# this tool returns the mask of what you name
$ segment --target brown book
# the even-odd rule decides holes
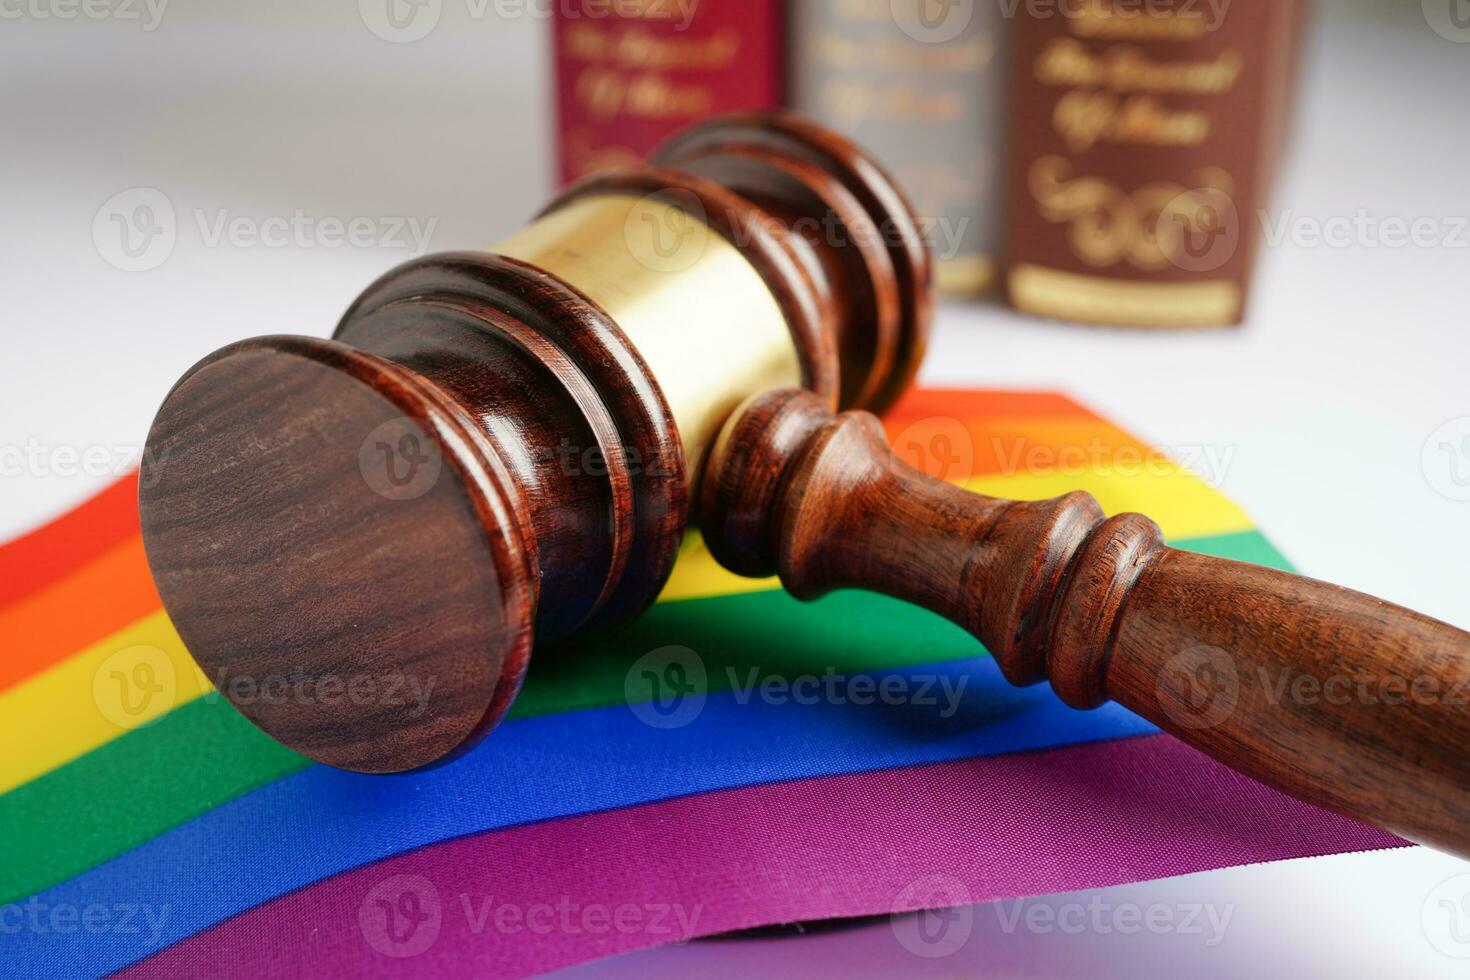
[[[1012,305],[1023,311],[1077,321],[1148,326],[1212,326],[1238,323],[1243,316],[1260,235],[1259,210],[1265,205],[1282,140],[1302,5],[1300,0],[1149,0],[1069,0],[1050,10],[1020,3],[1012,38],[1013,58],[1007,290]]]
[[[939,286],[949,293],[978,293],[994,283],[1001,217],[1004,159],[1001,147],[1005,101],[1004,41],[1007,32],[1001,2],[958,3],[941,0],[800,0],[789,5],[789,106],[844,133],[873,153],[893,173],[926,220],[928,237],[937,253]]]

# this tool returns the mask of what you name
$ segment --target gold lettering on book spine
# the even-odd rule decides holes
[[[1081,322],[1167,328],[1184,327],[1212,327],[1238,320],[1244,299],[1240,286],[1231,280],[1172,283],[1133,282],[1076,274],[1023,263],[1010,270],[1008,287],[1013,303],[1019,308],[1044,316]]]
[[[1042,216],[1049,222],[1068,225],[1068,242],[1075,257],[1096,268],[1108,268],[1124,262],[1142,271],[1158,271],[1174,266],[1185,269],[1198,264],[1199,243],[1231,230],[1226,223],[1235,221],[1230,202],[1234,187],[1230,175],[1218,168],[1206,167],[1195,173],[1193,188],[1167,181],[1153,182],[1128,193],[1109,180],[1093,176],[1071,177],[1072,163],[1061,156],[1045,156],[1033,163],[1029,175],[1029,188]]]
[[[716,99],[712,86],[673,78],[671,71],[717,71],[731,67],[740,56],[742,45],[738,31],[726,28],[702,37],[664,37],[640,26],[614,30],[598,24],[582,22],[567,27],[562,44],[564,57],[580,66],[574,82],[574,97],[591,119],[604,124],[620,116],[672,120],[696,119],[713,111]]]

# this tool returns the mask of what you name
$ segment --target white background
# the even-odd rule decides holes
[[[302,10],[296,2],[170,3],[153,31],[141,0],[104,19],[59,19],[55,0],[0,3],[0,325],[0,537],[18,533],[78,502],[112,479],[108,472],[74,473],[67,453],[88,451],[93,464],[137,450],[160,398],[182,370],[215,346],[270,331],[327,334],[344,306],[374,276],[410,256],[408,247],[210,243],[208,233],[221,216],[257,224],[273,216],[434,220],[431,249],[482,247],[518,227],[549,195],[551,179],[547,25],[533,16],[475,18],[465,0],[444,0],[437,28],[415,44],[386,43],[368,30],[351,2]],[[1208,447],[1229,461],[1221,482],[1301,569],[1470,627],[1470,504],[1452,499],[1470,472],[1470,342],[1466,322],[1470,232],[1459,231],[1459,247],[1283,244],[1264,250],[1249,325],[1241,330],[1176,334],[1077,328],[1018,317],[992,304],[944,308],[922,380],[931,384],[1060,389],[1163,447]],[[749,970],[778,976],[819,965],[825,943],[869,943],[871,975],[1136,975],[1141,969],[1203,974],[1466,975],[1470,961],[1447,958],[1426,939],[1423,914],[1441,915],[1436,886],[1470,867],[1419,849],[1238,869],[1107,891],[1109,903],[1207,903],[1234,910],[1226,941],[1206,949],[1197,937],[1041,934],[994,929],[994,911],[978,910],[977,940],[949,959],[922,962],[904,954],[884,925],[838,936],[748,946]],[[1311,39],[1295,142],[1274,206],[1299,228],[1326,221],[1432,218],[1447,235],[1470,211],[1465,167],[1470,158],[1470,45],[1435,34],[1416,0],[1401,3],[1323,2]],[[125,272],[105,262],[92,228],[110,198],[139,187],[159,190],[176,216],[177,243],[151,271]],[[680,970],[705,961],[706,943],[587,971]],[[1470,902],[1460,922],[1470,940]]]

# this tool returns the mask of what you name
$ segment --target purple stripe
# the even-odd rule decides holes
[[[1288,798],[1227,769],[1164,735],[1045,751],[729,790],[467,837],[359,868],[266,904],[199,934],[122,973],[127,977],[236,975],[264,977],[453,976],[525,975],[699,935],[788,921],[862,915],[1100,887],[1248,863],[1404,845],[1391,836]]]

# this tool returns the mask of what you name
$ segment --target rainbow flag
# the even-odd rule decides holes
[[[242,975],[525,974],[691,937],[781,922],[886,913],[1110,885],[1243,863],[1399,845],[1397,839],[1286,798],[1191,751],[1118,706],[1076,713],[1043,688],[1011,689],[973,638],[926,612],[866,593],[840,593],[802,605],[768,582],[727,575],[692,535],[661,601],[635,625],[568,649],[540,651],[510,718],[485,744],[450,765],[395,778],[354,775],[311,764],[257,732],[200,676],[162,610],[145,565],[130,477],[58,520],[0,548],[0,813],[0,975]],[[1111,512],[1136,509],[1154,516],[1175,546],[1285,568],[1285,560],[1237,507],[1190,471],[1059,394],[927,390],[913,393],[885,420],[898,453],[931,473],[988,494],[1034,499],[1086,488]]]

